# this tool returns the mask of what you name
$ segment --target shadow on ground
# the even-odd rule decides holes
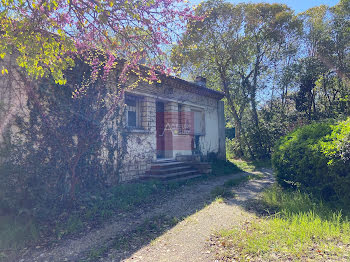
[[[132,212],[122,214],[115,217],[100,228],[91,231],[76,239],[67,239],[50,249],[43,249],[33,250],[15,261],[112,261],[120,261],[129,257],[146,245],[152,244],[153,240],[162,235],[180,222],[184,218],[193,214],[202,209],[214,201],[215,197],[211,193],[215,187],[223,185],[227,180],[239,177],[248,176],[249,173],[242,172],[233,175],[195,182],[181,187],[175,193],[148,204]],[[241,186],[233,190],[237,192],[237,197],[223,200],[230,205],[238,205],[245,208],[247,200],[256,198],[257,193],[261,191],[273,182],[271,171],[267,169],[261,169],[264,176],[259,181],[253,180],[249,181],[246,185]]]

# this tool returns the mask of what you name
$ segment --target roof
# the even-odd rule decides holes
[[[172,85],[172,86],[180,88],[193,93],[209,97],[220,100],[225,97],[225,93],[211,89],[195,83],[194,82],[190,82],[175,76],[172,76],[163,74],[156,70],[157,74],[159,75],[162,80],[162,82],[167,81],[169,81]],[[146,70],[150,70],[150,68],[144,65],[139,65],[141,69]],[[120,61],[125,61],[124,59],[120,59]]]
[[[197,84],[192,82],[190,82],[180,78],[172,76],[167,76],[165,79],[173,84],[172,85],[186,90],[187,91],[205,96],[211,97],[220,100],[226,95],[222,92],[211,89],[208,88]]]

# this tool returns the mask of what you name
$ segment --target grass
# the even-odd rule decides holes
[[[237,166],[237,168],[246,172],[252,172],[256,171],[260,168],[267,167],[271,167],[271,163],[269,160],[263,161],[247,161],[240,159],[230,159],[230,162],[236,166]]]
[[[347,217],[343,215],[342,211],[333,208],[307,194],[296,191],[284,191],[279,186],[275,186],[264,192],[262,202],[264,207],[277,213],[265,218],[259,218],[248,223],[239,228],[221,231],[218,237],[220,245],[222,249],[219,256],[222,260],[257,261],[279,261],[332,260],[341,260],[348,261],[350,258],[350,223]]]
[[[230,179],[225,182],[222,186],[218,186],[214,188],[211,192],[211,195],[216,198],[231,198],[235,197],[235,193],[232,190],[232,188],[237,186],[252,179],[260,177],[257,175],[243,175],[245,176],[241,176]]]
[[[188,181],[176,182],[170,181],[166,182],[154,181],[128,183],[117,185],[104,191],[90,192],[77,197],[78,201],[73,209],[49,210],[48,215],[43,220],[30,218],[25,220],[17,219],[19,216],[11,215],[13,216],[0,217],[0,258],[10,250],[15,253],[17,249],[27,245],[35,245],[41,235],[50,236],[54,235],[59,240],[69,235],[76,234],[87,228],[91,228],[95,225],[103,222],[118,214],[125,212],[131,212],[144,204],[151,203],[160,198],[169,196],[182,186],[195,184],[201,181],[213,179],[218,176],[229,175],[241,171],[236,165],[230,162],[220,161],[215,161],[212,166],[213,173],[205,176]]]

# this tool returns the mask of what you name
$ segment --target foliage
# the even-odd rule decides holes
[[[239,158],[261,159],[270,157],[274,145],[279,138],[289,133],[299,126],[318,120],[348,116],[350,112],[349,68],[350,63],[349,48],[350,43],[348,1],[342,1],[334,7],[323,5],[315,7],[296,15],[287,6],[278,4],[233,4],[222,1],[205,1],[196,8],[196,15],[206,15],[204,20],[190,22],[180,44],[174,47],[172,53],[172,60],[175,66],[179,66],[190,78],[200,74],[207,78],[208,87],[223,91],[226,96],[226,113],[228,125],[235,127],[235,138],[227,143],[232,157]]]
[[[257,92],[264,89],[269,81],[270,67],[278,63],[282,57],[289,56],[295,51],[291,40],[299,33],[300,23],[293,13],[287,6],[278,4],[241,4],[235,5],[221,1],[208,1],[202,3],[196,10],[197,15],[207,15],[203,20],[189,23],[187,31],[183,36],[182,43],[173,49],[172,59],[175,65],[179,65],[191,72],[204,74],[208,79],[208,83],[214,88],[223,91],[226,95],[228,115],[235,125],[239,154],[253,158],[267,158],[269,154],[258,114],[257,99]]]
[[[333,125],[329,122],[311,124],[298,129],[292,133],[282,138],[277,144],[272,158],[272,162],[275,169],[278,181],[282,186],[293,186],[300,187],[304,190],[312,191],[320,195],[326,200],[337,199],[341,199],[348,202],[350,200],[347,193],[350,188],[350,163],[346,156],[349,142],[348,137],[350,133],[350,119]]]
[[[229,231],[221,232],[225,240],[221,240],[227,249],[239,250],[236,254],[231,256],[241,259],[248,256],[258,261],[259,259],[271,261],[274,258],[278,257],[277,261],[286,260],[298,260],[301,258],[312,258],[318,256],[323,259],[330,260],[341,260],[345,258],[347,254],[345,247],[349,244],[350,222],[341,222],[341,215],[336,213],[332,219],[324,221],[312,211],[307,213],[293,214],[286,218],[278,216],[270,220],[260,220],[249,223],[242,229],[236,229]]]
[[[232,139],[226,138],[226,155],[228,159],[238,158],[243,156],[241,153],[241,149],[239,143],[236,139]]]
[[[159,64],[159,57],[163,55],[161,46],[171,43],[176,36],[171,30],[183,28],[186,19],[193,18],[191,9],[180,0],[112,1],[90,1],[86,0],[72,1],[41,0],[37,1],[3,0],[0,3],[0,58],[3,59],[7,56],[15,55],[17,65],[21,67],[33,78],[40,78],[48,75],[52,76],[56,83],[65,84],[64,70],[70,68],[74,63],[74,55],[83,51],[90,50],[104,51],[108,56],[108,63],[104,66],[106,77],[110,69],[117,63],[117,59],[124,59],[128,61],[124,65],[125,73],[131,69],[135,69],[136,64],[143,58],[147,58],[149,63],[154,65]],[[95,55],[91,66],[99,64],[99,57]],[[154,81],[154,71],[148,78]],[[4,65],[7,70],[10,65]],[[165,70],[164,66],[159,69]],[[122,74],[124,78],[127,74]]]
[[[8,135],[5,160],[1,167],[2,171],[0,176],[1,184],[1,202],[0,209],[5,209],[11,213],[23,208],[44,216],[48,207],[57,206],[68,204],[74,205],[74,201],[76,192],[90,190],[97,187],[104,187],[107,182],[107,174],[118,181],[118,169],[124,147],[118,142],[111,143],[111,136],[116,137],[120,135],[119,131],[123,105],[114,102],[120,95],[114,88],[106,85],[102,89],[101,82],[88,80],[92,71],[91,67],[77,58],[75,69],[64,72],[70,84],[58,87],[51,78],[44,79],[34,87],[27,100],[28,115],[24,117],[17,117],[16,123],[17,131]],[[72,92],[77,86],[86,86],[85,95],[77,99],[72,97]],[[108,123],[113,120],[118,127],[111,127]],[[114,154],[115,150],[121,154]]]
[[[311,211],[315,213],[323,219],[331,219],[334,213],[338,213],[341,209],[344,216],[348,216],[350,211],[349,207],[341,205],[341,203],[330,202],[326,202],[321,199],[316,198],[313,194],[296,190],[286,189],[275,183],[273,186],[265,190],[262,195],[262,200],[261,202],[265,208],[265,209],[269,210],[269,214],[275,213],[279,213],[285,216],[289,214],[307,213]]]

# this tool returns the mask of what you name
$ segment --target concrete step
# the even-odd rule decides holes
[[[184,162],[170,161],[172,162],[157,163],[159,162],[152,163],[151,169],[169,168],[180,166],[186,165],[186,163]]]
[[[155,161],[153,162],[156,163],[171,162],[177,161],[175,159],[171,158],[161,158],[163,159],[158,159]]]
[[[143,179],[158,179],[165,180],[177,178],[183,177],[192,176],[197,174],[197,170],[192,169],[192,170],[185,171],[181,172],[170,173],[166,174],[159,174],[155,175],[151,174],[144,176]]]
[[[147,174],[153,175],[164,174],[171,173],[175,173],[185,171],[192,169],[193,169],[192,167],[188,165],[183,165],[185,166],[179,166],[173,167],[167,168],[169,167],[163,168],[154,168],[147,172]]]

